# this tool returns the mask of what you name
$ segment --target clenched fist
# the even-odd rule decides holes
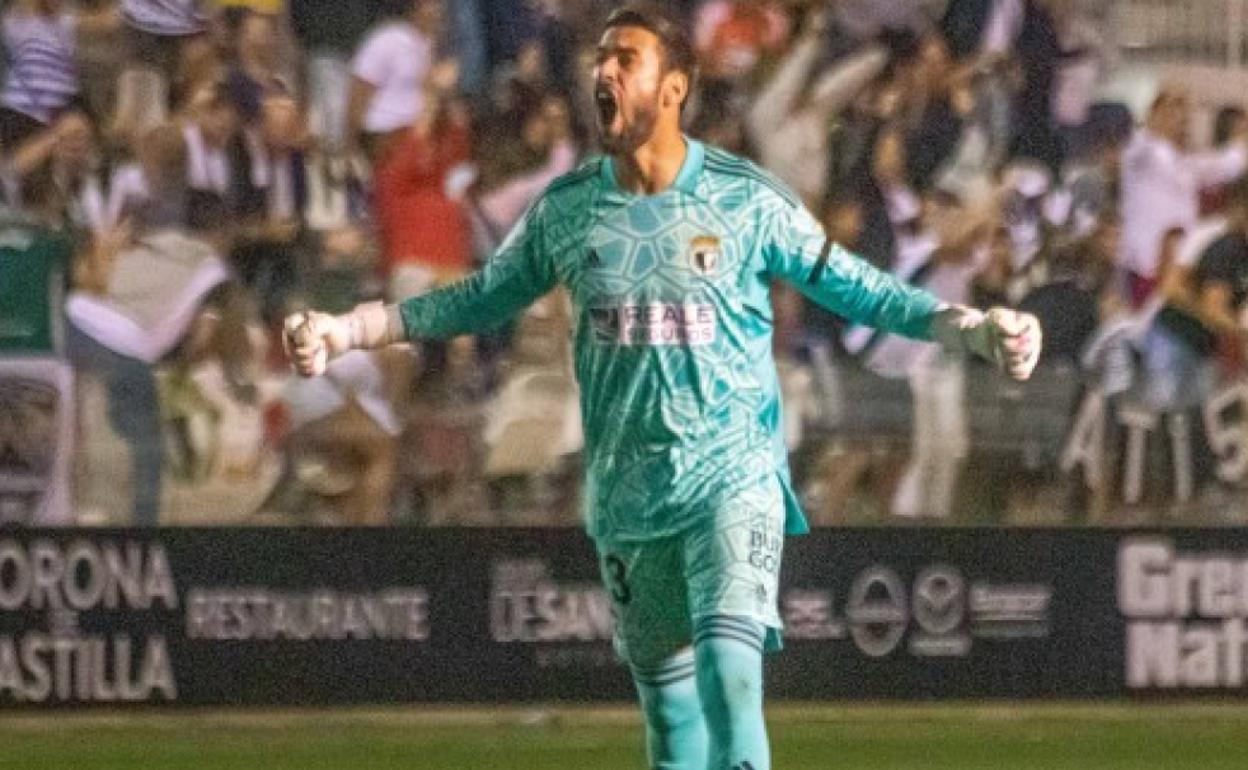
[[[1037,319],[1032,315],[1003,308],[994,308],[986,312],[960,306],[945,306],[935,314],[931,329],[933,338],[950,351],[975,354],[992,362],[1012,378],[1021,381],[1029,379],[1039,359],[1042,344],[1040,327]]]
[[[344,320],[329,314],[310,311],[291,314],[284,322],[284,342],[287,356],[298,374],[304,377],[320,376],[325,372],[329,361],[351,349],[350,329]]]
[[[991,353],[990,359],[1000,367],[1013,379],[1023,381],[1029,379],[1039,360],[1042,344],[1041,328],[1035,316],[1002,308],[993,308],[986,313],[983,321]]]

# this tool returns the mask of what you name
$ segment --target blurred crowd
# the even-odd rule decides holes
[[[110,505],[120,481],[92,477],[82,389],[94,382],[105,425],[126,445],[129,495],[104,521],[165,524],[169,483],[194,484],[223,473],[239,485],[273,467],[254,506],[206,519],[354,523],[575,523],[581,438],[569,354],[569,304],[558,292],[492,334],[341,358],[317,381],[291,378],[282,359],[279,319],[304,306],[340,312],[368,299],[400,300],[462,277],[484,261],[544,186],[596,150],[589,73],[606,0],[13,0],[4,6],[0,142],[6,225],[0,229],[0,365],[43,355],[68,363],[78,385],[55,409],[29,394],[4,397],[25,426],[0,428],[0,456],[10,477],[57,467],[55,416],[73,412],[76,493],[61,521]],[[1248,119],[1233,105],[1219,112],[1209,141],[1192,141],[1189,95],[1159,82],[1142,107],[1100,98],[1117,60],[1082,3],[1064,0],[689,0],[669,3],[693,29],[702,67],[687,131],[759,162],[799,194],[836,240],[878,266],[954,302],[1019,306],[1040,316],[1048,347],[1035,381],[1022,390],[929,346],[847,325],[777,285],[775,345],[797,478],[816,522],[845,522],[861,499],[875,499],[882,518],[958,520],[972,462],[977,486],[1010,476],[988,505],[1007,509],[1023,475],[1044,479],[1059,467],[1072,417],[1089,391],[1160,414],[1197,410],[1242,369],[1248,266]],[[1207,471],[1198,476],[1222,492],[1228,482]],[[22,517],[12,492],[0,516]],[[1049,499],[1051,509],[1087,504]]]

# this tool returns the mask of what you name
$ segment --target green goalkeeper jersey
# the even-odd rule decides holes
[[[443,337],[485,330],[502,323],[559,284],[567,288],[574,306],[574,359],[586,439],[585,515],[591,536],[627,541],[671,536],[719,509],[724,502],[778,475],[785,491],[788,533],[806,532],[806,523],[791,488],[781,420],[780,388],[771,353],[773,322],[768,289],[773,278],[789,281],[813,301],[850,320],[926,340],[938,300],[877,270],[827,240],[819,224],[783,185],[748,161],[689,139],[687,156],[672,187],[649,197],[621,190],[610,157],[594,158],[550,185],[482,270],[457,283],[401,303],[400,312],[408,338]]]

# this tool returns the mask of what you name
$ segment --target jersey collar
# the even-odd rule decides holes
[[[705,159],[705,148],[702,143],[685,135],[687,152],[681,167],[672,185],[657,196],[673,190],[697,197],[702,197],[699,183],[702,178]],[[636,196],[621,189],[615,172],[613,159],[609,154],[603,157],[602,170],[602,182],[605,190],[612,194],[624,197],[648,197],[646,196]]]

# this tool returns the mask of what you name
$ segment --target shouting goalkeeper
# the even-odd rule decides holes
[[[778,578],[783,536],[808,531],[789,480],[777,376],[771,356],[772,315],[768,287],[775,278],[789,282],[812,300],[852,321],[988,358],[1017,380],[1028,378],[1039,356],[1041,334],[1034,318],[1005,310],[981,311],[948,305],[869,266],[831,241],[788,189],[752,163],[682,135],[679,118],[695,79],[694,53],[682,27],[650,5],[629,5],[612,12],[598,46],[594,78],[598,125],[606,153],[551,184],[482,270],[460,282],[395,305],[366,304],[345,315],[299,314],[286,321],[292,357],[300,375],[319,375],[329,359],[355,349],[483,331],[501,324],[557,285],[567,287],[574,305],[575,365],[586,437],[585,515],[617,617],[617,649],[632,671],[645,717],[650,766],[662,770],[769,770],[770,761],[762,709],[762,652],[779,647]]]

